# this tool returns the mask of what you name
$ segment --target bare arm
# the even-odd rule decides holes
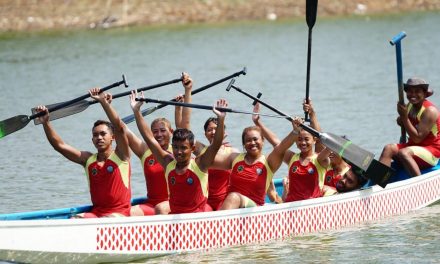
[[[144,154],[148,149],[148,147],[146,143],[140,138],[133,133],[128,127],[126,127],[127,135],[129,143],[130,148],[136,156],[140,159],[141,159]]]
[[[176,128],[183,128],[182,125],[182,113],[183,107],[181,106],[175,106],[175,115],[174,113],[175,119],[175,124]],[[183,102],[183,95],[179,95],[175,97],[176,102]]]
[[[213,162],[222,144],[224,132],[224,122],[226,114],[225,112],[220,112],[214,108],[213,111],[217,115],[218,119],[217,129],[216,130],[213,141],[208,147],[206,151],[196,159],[198,165],[201,170],[206,172]],[[227,107],[227,102],[223,99],[217,101],[217,107]]]
[[[279,197],[277,192],[273,181],[272,180],[267,191],[267,195],[270,201],[275,203],[278,204],[282,203],[284,201],[280,198],[282,197]]]
[[[126,161],[130,159],[130,150],[129,143],[126,131],[126,126],[110,103],[111,103],[112,98],[111,94],[107,93],[100,93],[100,88],[94,88],[89,91],[91,98],[96,99],[100,103],[104,110],[111,123],[113,124],[115,131],[114,136],[115,134],[116,147],[115,152],[122,160]]]
[[[435,123],[438,117],[438,111],[433,107],[428,107],[423,113],[420,121],[417,128],[413,126],[408,117],[407,107],[398,104],[398,111],[400,115],[400,120],[402,124],[405,128],[409,136],[414,143],[419,143],[423,141],[430,132],[431,128]]]
[[[299,131],[300,129],[298,125],[302,123],[302,119],[298,117],[294,117],[292,123],[293,129],[279,144],[275,146],[271,153],[268,156],[267,160],[272,172],[275,172],[280,166],[288,149],[298,138]]]
[[[191,103],[192,101],[191,91],[192,91],[193,82],[188,73],[184,72],[182,74],[182,83],[184,87],[185,91],[184,99],[184,103]],[[184,107],[182,111],[181,128],[185,128],[189,130],[191,129],[190,121],[191,117],[191,111],[192,111],[190,107]]]
[[[309,114],[310,122],[310,126],[319,132],[321,132],[321,128],[319,123],[317,117],[316,113],[313,107],[312,101],[309,98],[309,103],[307,103],[307,100],[304,100],[303,105],[303,111]],[[321,143],[319,139],[317,139],[317,142],[315,146],[315,152],[319,153],[319,152],[325,148],[325,146]]]
[[[144,140],[152,152],[154,156],[164,169],[173,159],[171,154],[161,148],[160,144],[156,141],[150,128],[144,119],[140,111],[140,108],[143,102],[139,102],[135,101],[137,94],[136,92],[132,92],[130,96],[130,102],[136,121],[139,130]],[[142,95],[143,98],[143,92]]]
[[[45,106],[39,106],[36,108],[37,112],[46,112],[47,114],[39,118],[40,121],[43,125],[44,130],[47,138],[49,142],[55,150],[71,161],[81,165],[85,167],[87,160],[92,154],[89,152],[81,151],[65,143],[62,139],[56,132],[53,128],[49,120],[49,114]]]
[[[262,134],[264,138],[265,138],[274,146],[278,145],[281,141],[272,131],[263,124],[261,120],[259,115],[252,115],[252,119],[255,125],[261,128]],[[256,103],[253,110],[254,113],[259,113],[260,111],[260,104],[258,103]]]

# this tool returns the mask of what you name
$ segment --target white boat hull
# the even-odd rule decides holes
[[[366,189],[333,196],[277,205],[273,204],[260,207],[216,212],[161,216],[118,218],[43,220],[28,220],[0,221],[0,260],[37,263],[64,263],[68,262],[87,263],[129,261],[178,253],[212,249],[260,242],[334,229],[377,220],[390,216],[403,214],[426,206],[440,199],[440,169],[418,177],[390,184],[384,189],[378,186]]]

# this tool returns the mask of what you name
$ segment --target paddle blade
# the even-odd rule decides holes
[[[82,100],[82,101],[77,102],[64,108],[59,109],[50,113],[49,118],[50,121],[54,120],[68,116],[81,112],[88,108],[88,107],[91,103],[92,102],[86,100]],[[64,104],[64,102],[62,103],[58,103],[45,106],[49,109],[61,104]],[[42,123],[36,118],[34,119],[34,125],[38,125]],[[36,114],[36,108],[31,108],[32,114]]]
[[[395,175],[396,171],[392,168],[389,167],[374,159],[373,159],[371,163],[366,172],[366,177],[370,179],[376,184],[384,188],[387,184],[390,178]]]
[[[313,28],[314,25],[316,21],[317,13],[318,0],[306,0],[306,20],[307,24],[310,29]]]
[[[0,138],[2,138],[25,127],[30,121],[26,115],[20,115],[4,120],[0,122]]]
[[[374,154],[354,144],[350,141],[342,137],[329,133],[320,133],[319,137],[322,143],[327,147],[342,157],[363,170],[367,171],[374,157]]]

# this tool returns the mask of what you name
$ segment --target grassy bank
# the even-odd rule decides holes
[[[179,24],[251,20],[270,20],[303,17],[305,10],[305,0],[155,0],[0,0],[0,31],[24,31],[73,28],[104,28],[121,26],[142,25]],[[390,1],[376,0],[364,0],[359,2],[348,0],[320,0],[317,14],[322,17],[345,15],[358,15],[363,16],[375,14],[404,12],[411,11],[419,11],[440,10],[440,0],[394,0]]]

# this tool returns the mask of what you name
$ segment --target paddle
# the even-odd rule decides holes
[[[214,86],[224,82],[232,78],[238,77],[238,76],[242,75],[246,75],[247,71],[246,67],[245,67],[240,71],[232,74],[228,76],[216,81],[211,83],[192,91],[190,95],[194,95]],[[141,112],[142,116],[145,116],[150,114],[156,111],[157,110],[167,106],[166,104],[161,104],[156,106],[152,107],[146,109]],[[130,115],[123,118],[122,119],[123,122],[127,124],[132,122],[135,120],[134,115]],[[172,99],[173,102],[176,99]]]
[[[366,171],[368,176],[371,176],[373,181],[378,184],[380,183],[382,187],[385,187],[387,179],[394,173],[394,170],[384,165],[377,164],[378,162],[374,160],[374,154],[354,144],[350,141],[337,135],[330,133],[325,133],[319,132],[308,126],[303,124],[300,126],[314,136],[319,138],[322,143],[330,149],[348,161],[365,171]],[[232,88],[241,93],[265,106],[276,113],[284,116],[287,120],[292,121],[291,117],[257,98],[244,91],[238,87],[234,86],[232,81],[226,90],[228,91]],[[369,167],[373,164],[372,168]]]
[[[35,113],[30,116],[24,115],[20,115],[1,121],[0,122],[0,138],[2,138],[25,127],[30,121],[44,115],[46,112],[41,112],[39,113]],[[68,101],[56,104],[48,108],[48,112],[53,112],[63,108],[77,103],[84,99],[88,98],[91,94],[87,94]],[[125,76],[122,74],[122,81],[116,82],[112,84],[102,88],[101,92],[105,91],[118,86],[124,84],[125,87],[128,87]]]
[[[50,120],[54,120],[71,115],[81,112],[88,108],[89,106],[97,103],[98,101],[82,100],[68,107],[59,110],[50,114]],[[172,84],[182,81],[182,78],[178,78],[172,80],[140,88],[136,89],[139,91],[146,91]],[[112,98],[114,99],[129,95],[132,93],[130,91],[125,92],[113,95]],[[37,119],[34,120],[35,126],[42,123]],[[34,113],[37,111],[33,107],[32,112]],[[52,104],[47,107],[53,106]]]
[[[307,65],[306,90],[306,102],[309,103],[309,96],[310,76],[311,57],[312,39],[312,29],[316,21],[317,13],[318,0],[306,0],[306,20],[308,27],[308,44]],[[309,121],[308,113],[305,113],[305,121]]]
[[[402,57],[401,46],[401,40],[406,37],[406,33],[403,31],[397,35],[392,38],[393,39],[389,41],[391,45],[395,46],[396,55],[397,77],[398,90],[399,104],[405,105],[403,91],[404,90],[403,83]],[[405,126],[401,126],[401,132],[400,143],[406,143],[406,131],[404,127]]]
[[[198,109],[211,110],[213,109],[213,106],[197,104],[179,102],[175,101],[167,101],[155,99],[147,98],[137,98],[134,100],[139,101],[143,101],[149,103],[155,103],[159,104],[170,105],[186,107],[194,108]],[[253,115],[257,114],[262,116],[278,118],[285,118],[285,116],[281,115],[261,114],[247,111],[231,109],[231,108],[220,107],[216,107],[217,110],[221,112],[237,113],[242,114],[246,114]]]

